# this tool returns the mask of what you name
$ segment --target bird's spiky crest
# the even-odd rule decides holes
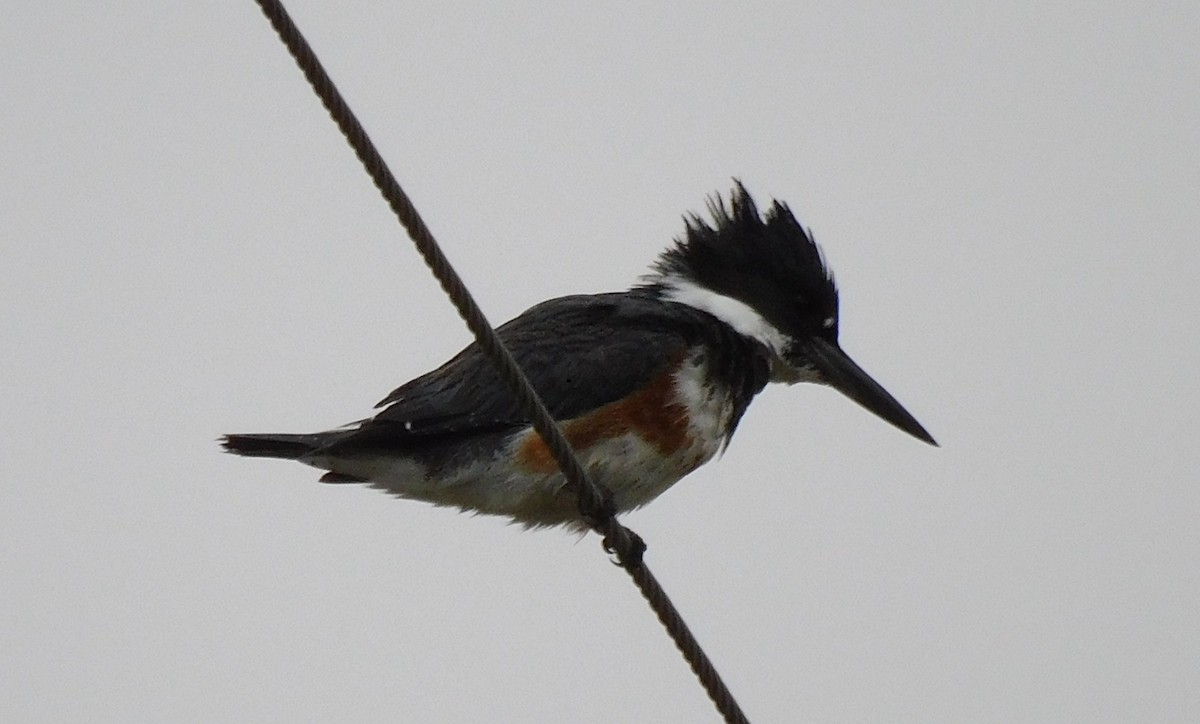
[[[728,201],[719,195],[710,196],[707,203],[711,224],[695,213],[685,217],[686,233],[662,254],[653,266],[654,274],[645,279],[649,286],[660,285],[673,279],[681,279],[747,303],[773,323],[788,331],[818,333],[836,338],[838,295],[834,279],[815,240],[796,219],[785,203],[775,199],[764,216],[743,184],[737,179]]]

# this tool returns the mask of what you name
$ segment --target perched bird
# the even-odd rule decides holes
[[[838,345],[838,291],[820,250],[786,205],[776,200],[763,217],[740,181],[727,202],[718,196],[709,200],[710,223],[693,214],[686,219],[686,234],[663,252],[641,283],[624,292],[569,296],[542,302],[496,330],[563,429],[593,480],[608,489],[618,512],[641,507],[718,453],[728,443],[749,403],[769,382],[829,384],[897,428],[935,446],[932,436],[888,393],[847,356]],[[381,401],[375,416],[340,429],[310,434],[233,434],[223,437],[224,449],[237,455],[293,459],[326,471],[322,482],[365,483],[396,495],[479,513],[506,516],[528,527],[559,525],[583,527],[575,500],[548,449],[478,346],[474,343],[440,367],[401,386]]]

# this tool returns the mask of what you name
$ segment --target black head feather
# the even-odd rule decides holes
[[[806,231],[783,202],[774,201],[765,216],[761,216],[754,201],[742,183],[736,180],[728,204],[717,194],[707,200],[712,225],[694,213],[686,217],[686,234],[663,253],[652,268],[659,276],[651,278],[651,284],[682,278],[717,293],[734,298],[747,304],[780,330],[797,338],[818,335],[835,342],[837,337],[838,292],[832,275],[811,233]]]

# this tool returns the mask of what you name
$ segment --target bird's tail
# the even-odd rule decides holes
[[[232,434],[223,436],[221,443],[226,451],[234,454],[251,457],[262,457],[288,459],[298,459],[330,442],[330,433],[315,433],[311,434]]]

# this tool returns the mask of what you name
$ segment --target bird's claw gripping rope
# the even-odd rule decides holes
[[[602,540],[602,544],[606,552],[617,557],[613,564],[627,568],[642,565],[644,554],[647,548],[646,543],[637,533],[626,527],[616,524],[618,530],[615,534],[606,534]],[[622,541],[620,536],[627,536],[626,540]]]
[[[593,498],[581,494],[579,502],[579,507],[583,521],[592,529],[602,536],[602,546],[607,553],[616,557],[616,564],[623,567],[641,566],[647,546],[642,538],[632,530],[620,524],[616,517],[617,509],[612,493],[606,486],[595,484],[594,488],[599,497]]]

